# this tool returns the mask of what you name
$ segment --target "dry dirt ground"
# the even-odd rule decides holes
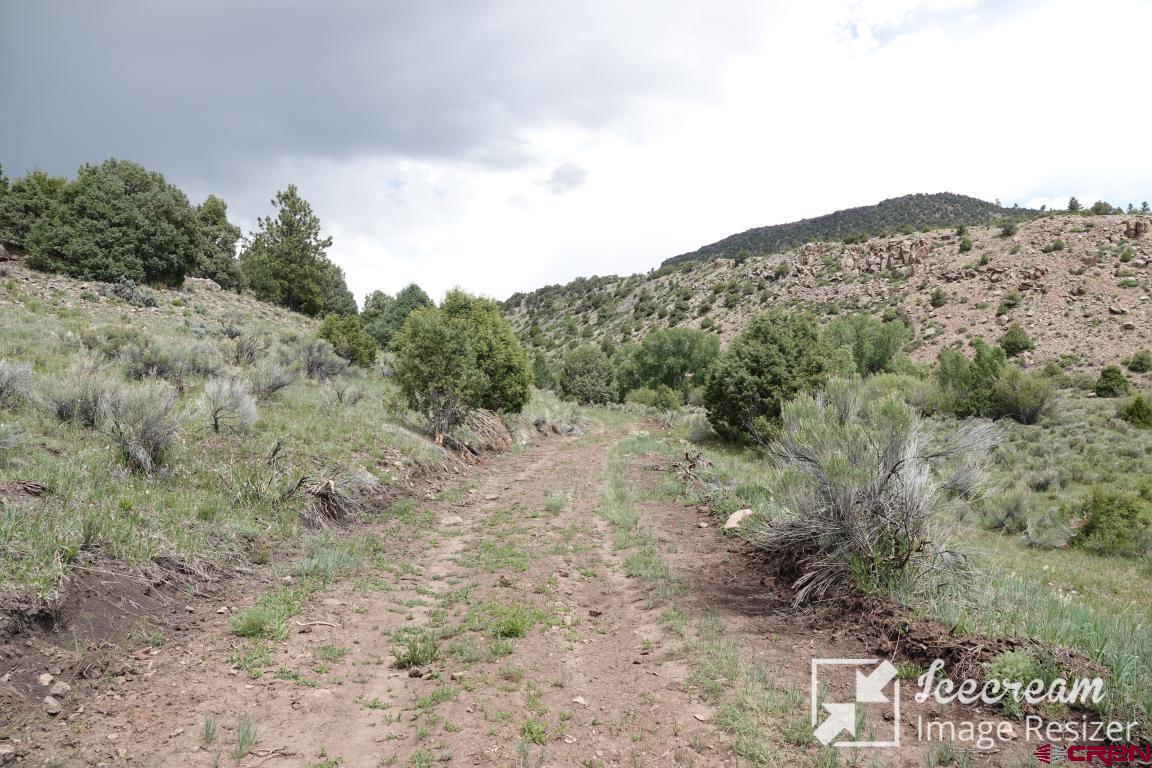
[[[671,475],[655,468],[670,457],[634,434],[636,425],[599,428],[583,438],[556,439],[488,461],[462,483],[348,535],[373,542],[357,573],[311,596],[265,659],[242,664],[255,645],[232,634],[228,616],[259,596],[203,609],[207,617],[174,641],[132,648],[144,673],[75,683],[60,716],[33,724],[19,744],[20,764],[64,766],[267,766],[289,768],[461,765],[494,766],[924,766],[923,747],[833,757],[814,746],[808,721],[808,676],[813,656],[857,657],[874,655],[876,644],[864,631],[793,614],[740,542],[725,535],[699,511],[677,503]],[[604,510],[605,489],[614,472],[621,473],[639,524],[624,532]],[[1019,766],[1020,743],[949,764]],[[669,571],[635,578],[637,552],[668,563]],[[398,668],[397,655],[413,650],[412,668]],[[869,729],[892,728],[880,718]]]

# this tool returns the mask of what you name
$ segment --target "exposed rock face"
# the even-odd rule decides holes
[[[912,276],[931,251],[931,243],[927,237],[918,237],[911,239],[873,241],[865,244],[842,246],[826,243],[814,243],[803,246],[798,250],[794,259],[794,266],[799,269],[810,267],[825,260],[826,256],[834,256],[840,272],[849,277],[855,277],[862,273],[892,272],[904,277]]]
[[[187,290],[192,291],[201,290],[213,292],[219,292],[223,290],[221,286],[213,280],[206,278],[186,277],[184,281],[184,286]]]
[[[1148,220],[1138,219],[1131,221],[1125,221],[1125,236],[1131,239],[1143,239],[1148,237],[1152,228],[1152,224]]]

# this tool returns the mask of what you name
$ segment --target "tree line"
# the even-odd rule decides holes
[[[227,290],[248,292],[257,298],[310,316],[355,314],[358,308],[341,269],[326,255],[333,241],[322,234],[318,216],[293,184],[272,198],[273,214],[259,218],[256,230],[244,238],[240,228],[228,219],[227,203],[213,194],[194,206],[183,191],[137,163],[113,158],[97,165],[83,165],[72,180],[35,170],[10,182],[0,168],[0,244],[26,253],[31,267],[80,279],[178,287],[188,276],[212,279]]]

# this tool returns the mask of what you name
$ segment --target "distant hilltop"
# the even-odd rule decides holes
[[[1009,208],[972,197],[945,192],[932,194],[912,194],[885,200],[874,205],[851,208],[796,222],[755,228],[730,236],[692,252],[679,255],[666,260],[663,265],[722,257],[733,257],[743,253],[760,254],[781,252],[810,242],[823,241],[865,240],[874,236],[884,236],[919,231],[991,224],[1002,220],[1031,218],[1041,212],[1017,207]]]

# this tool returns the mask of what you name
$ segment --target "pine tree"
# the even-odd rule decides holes
[[[432,302],[428,295],[417,285],[413,283],[400,290],[394,298],[380,291],[375,291],[366,298],[363,313],[365,325],[365,331],[375,339],[381,348],[388,349],[392,340],[402,327],[409,314],[416,309],[432,306]]]
[[[1069,199],[1067,211],[1074,213],[1078,212],[1082,210],[1082,206],[1081,205],[1075,196],[1074,196]]]
[[[214,195],[210,195],[196,208],[196,216],[206,244],[190,275],[211,279],[224,288],[230,290],[238,290],[243,287],[243,277],[237,257],[236,249],[242,233],[240,227],[230,222],[227,217],[227,203]]]
[[[256,297],[311,316],[334,312],[343,314],[355,310],[355,300],[347,289],[342,271],[328,259],[326,251],[332,244],[331,237],[322,237],[320,222],[310,205],[299,194],[296,185],[290,185],[271,201],[277,210],[275,216],[258,218],[258,231],[252,234],[240,260],[243,274]]]

